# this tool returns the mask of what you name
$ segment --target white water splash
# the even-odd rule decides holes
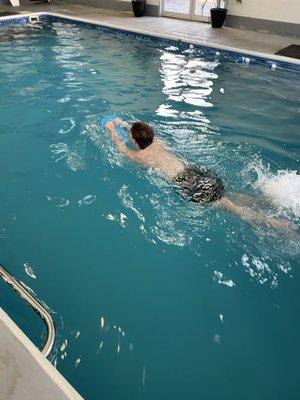
[[[62,118],[61,121],[64,125],[64,128],[59,129],[59,133],[61,134],[65,134],[71,131],[75,127],[76,123],[74,119],[72,118]]]
[[[33,269],[26,261],[24,264],[24,269],[27,275],[29,275],[31,278],[36,279],[36,274],[35,274]]]
[[[75,361],[74,365],[76,366],[74,367],[78,367],[78,365],[79,365],[81,361],[81,357],[78,357]]]
[[[243,254],[241,258],[241,263],[245,269],[245,271],[252,277],[250,278],[256,279],[259,284],[263,285],[268,282],[271,288],[277,288],[278,284],[277,272],[272,270],[268,263],[267,263],[265,259],[261,258],[261,259],[256,256],[246,255],[248,254]],[[281,269],[280,267],[277,268]]]
[[[88,194],[90,195],[86,195],[84,198],[79,200],[78,203],[79,206],[85,205],[89,205],[93,203],[96,199],[96,195]]]
[[[61,352],[65,352],[66,346],[67,348],[68,343],[67,339],[65,339],[60,348],[60,349]]]
[[[56,207],[61,208],[69,206],[70,202],[69,200],[64,198],[56,197],[47,196],[47,200],[53,202],[55,206]]]
[[[259,189],[265,197],[281,210],[287,210],[293,213],[295,217],[300,217],[300,175],[297,171],[285,170],[278,170],[277,173],[271,173],[268,167],[267,169],[260,164],[253,167],[257,174],[257,180],[254,184],[255,188]]]
[[[119,189],[118,195],[123,205],[128,208],[131,209],[140,221],[145,222],[145,218],[142,212],[135,207],[134,204],[133,197],[130,195],[128,191],[128,187],[125,185],[123,185],[120,190]]]
[[[105,218],[110,221],[114,221],[116,218],[116,216],[110,213],[106,215]]]
[[[101,317],[100,320],[100,325],[103,330],[105,324],[105,320],[104,317]]]
[[[225,285],[229,287],[234,287],[235,285],[235,283],[230,279],[225,278],[222,273],[218,271],[214,271],[214,275],[213,280],[221,284]]]
[[[78,141],[71,149],[66,143],[61,142],[57,143],[50,144],[51,156],[55,163],[65,159],[67,165],[72,171],[76,172],[76,171],[84,169],[85,165],[84,164],[84,160],[82,155],[78,153],[83,151],[83,147]]]
[[[126,223],[127,217],[125,214],[121,213],[120,214],[120,225],[124,228],[126,227]]]

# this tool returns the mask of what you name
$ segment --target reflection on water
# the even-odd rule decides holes
[[[214,69],[218,66],[219,62],[208,62],[203,59],[196,57],[190,60],[191,55],[185,55],[162,51],[161,60],[161,73],[163,85],[162,92],[167,95],[167,100],[170,100],[178,102],[182,101],[188,104],[201,107],[211,107],[214,105],[208,101],[209,97],[212,92],[213,80],[218,78],[218,75],[214,73]],[[176,107],[173,112],[177,112]]]

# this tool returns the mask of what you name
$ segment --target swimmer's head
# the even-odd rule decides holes
[[[153,142],[154,138],[154,132],[152,128],[147,124],[140,122],[135,122],[132,124],[131,131],[132,139],[136,142],[140,149],[144,149],[149,146]]]

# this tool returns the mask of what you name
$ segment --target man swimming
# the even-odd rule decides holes
[[[272,227],[288,227],[289,223],[285,220],[272,218],[263,215],[241,204],[235,199],[230,199],[225,193],[225,188],[223,182],[216,174],[204,167],[198,168],[189,166],[187,162],[175,156],[166,146],[161,140],[155,138],[154,130],[147,124],[140,122],[134,122],[131,126],[122,120],[112,120],[106,124],[112,138],[116,144],[119,151],[129,158],[146,167],[152,168],[172,183],[184,197],[191,201],[203,204],[214,203],[250,222],[263,222]],[[124,127],[130,132],[135,149],[131,150],[123,143],[115,129],[117,125]],[[244,203],[254,201],[250,196],[242,195],[238,195]]]

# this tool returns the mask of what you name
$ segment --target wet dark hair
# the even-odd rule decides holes
[[[144,149],[149,146],[153,142],[154,136],[154,132],[152,128],[147,124],[140,122],[135,122],[132,124],[131,131],[132,137],[137,143],[140,149]]]

